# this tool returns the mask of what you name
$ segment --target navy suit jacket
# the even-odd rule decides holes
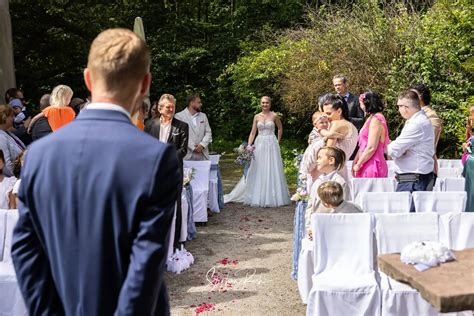
[[[53,133],[32,144],[27,152],[20,191],[19,221],[14,231],[12,254],[19,285],[31,315],[169,315],[168,298],[163,278],[167,253],[169,234],[176,198],[181,185],[176,150],[136,128],[125,114],[117,111],[89,109],[82,112],[77,119]]]

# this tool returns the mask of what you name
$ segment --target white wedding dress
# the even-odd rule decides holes
[[[255,146],[254,157],[251,162],[248,172],[247,177],[243,176],[238,183],[230,193],[224,196],[224,202],[238,202],[257,207],[274,207],[291,204],[285,175],[284,173],[279,144],[275,135],[275,124],[272,120],[267,122],[257,122],[258,134],[255,140]]]

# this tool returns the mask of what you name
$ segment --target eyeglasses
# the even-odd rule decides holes
[[[398,109],[399,108],[403,107],[408,108],[408,106],[401,104],[397,104]]]

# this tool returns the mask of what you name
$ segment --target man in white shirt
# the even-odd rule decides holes
[[[417,93],[411,90],[403,92],[399,97],[397,104],[401,116],[406,119],[406,123],[398,137],[388,145],[388,155],[394,159],[396,176],[398,183],[396,191],[431,191],[433,186],[434,154],[434,147],[435,137],[432,125],[429,119],[421,108]]]
[[[209,160],[209,153],[208,146],[212,141],[212,132],[206,114],[201,112],[202,103],[200,98],[198,95],[192,94],[187,97],[187,108],[175,115],[176,118],[188,124],[189,128],[188,148],[186,156],[183,158],[186,160]]]

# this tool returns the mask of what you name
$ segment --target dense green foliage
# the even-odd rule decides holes
[[[439,148],[441,156],[452,157],[458,152],[467,108],[473,103],[473,4],[468,0],[409,1],[341,0],[306,1],[302,0],[271,1],[203,0],[119,1],[105,2],[79,1],[13,0],[10,4],[18,85],[23,86],[32,103],[59,83],[69,84],[79,97],[88,95],[82,79],[90,42],[101,30],[111,27],[133,27],[134,17],[143,17],[147,42],[152,50],[152,76],[151,100],[155,100],[163,93],[172,93],[178,98],[178,109],[183,108],[185,96],[191,91],[201,93],[205,111],[209,116],[216,142],[223,138],[238,143],[247,138],[253,116],[258,110],[258,98],[265,93],[273,97],[273,109],[281,114],[285,128],[284,138],[293,140],[303,147],[311,125],[308,116],[315,108],[318,95],[332,90],[331,79],[334,74],[342,72],[350,78],[350,90],[357,93],[370,88],[385,95],[388,105],[386,111],[390,124],[391,139],[397,136],[402,122],[394,105],[397,94],[413,82],[425,82],[433,92],[433,106],[445,121]]]
[[[277,38],[276,45],[251,53],[241,58],[227,69],[227,75],[233,82],[233,93],[244,99],[252,99],[266,88],[292,116],[286,122],[293,126],[292,133],[301,138],[298,131],[308,131],[310,113],[317,109],[317,96],[332,90],[331,80],[334,73],[344,73],[349,77],[351,90],[358,93],[369,89],[377,91],[386,97],[387,103],[386,114],[388,118],[391,138],[396,138],[403,123],[395,104],[397,95],[411,84],[424,82],[433,92],[432,104],[445,122],[438,150],[441,157],[454,157],[459,153],[460,143],[465,132],[464,127],[468,104],[472,105],[473,87],[472,79],[473,69],[472,45],[473,39],[473,4],[467,0],[452,2],[439,1],[425,11],[417,11],[408,6],[399,3],[382,6],[375,0],[359,1],[351,7],[323,7],[308,13],[309,27],[289,30]]]

